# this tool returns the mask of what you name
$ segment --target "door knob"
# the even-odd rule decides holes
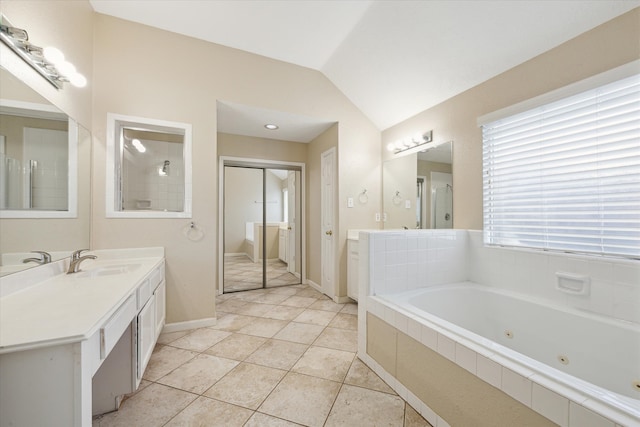
[[[325,234],[331,236],[333,234],[331,230],[327,231],[326,230]]]
[[[291,230],[292,230],[292,226],[291,228],[290,226],[286,229]]]

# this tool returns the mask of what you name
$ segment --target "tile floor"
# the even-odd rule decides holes
[[[241,291],[254,289],[262,287],[262,282],[263,268],[262,263],[254,263],[247,255],[238,255],[236,256],[225,256],[224,267],[224,288],[225,292]],[[299,284],[301,280],[293,274],[287,271],[287,264],[277,258],[276,260],[267,260],[266,272],[267,280],[267,287],[275,287],[284,285]]]
[[[372,371],[356,357],[357,337],[357,306],[353,304],[337,304],[306,285],[291,286],[221,295],[217,300],[217,326],[161,335],[138,391],[125,399],[119,411],[94,418],[93,427],[124,426],[246,426],[376,426],[421,427],[430,425]]]

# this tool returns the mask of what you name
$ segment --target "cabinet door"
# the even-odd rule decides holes
[[[156,341],[162,330],[165,323],[166,311],[166,285],[164,281],[158,286],[154,294],[155,296],[155,309],[156,307],[155,316],[155,339]]]
[[[351,298],[357,301],[358,299],[359,261],[359,243],[352,241],[348,241],[348,248],[347,271],[347,295]]]
[[[138,364],[137,375],[138,381],[142,378],[144,371],[152,353],[155,341],[155,316],[156,312],[155,297],[153,294],[138,315],[137,323],[138,329],[137,345],[138,355]]]

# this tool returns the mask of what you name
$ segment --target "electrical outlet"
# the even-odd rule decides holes
[[[383,215],[383,222],[386,222],[387,220],[387,215],[386,211]]]
[[[349,208],[353,208],[354,206],[354,199],[351,197],[349,197],[347,201],[347,207]]]
[[[406,209],[410,209],[411,207],[411,201],[407,199],[406,201],[405,199],[405,207]]]
[[[380,222],[381,218],[380,213],[375,213],[375,220],[376,222]]]

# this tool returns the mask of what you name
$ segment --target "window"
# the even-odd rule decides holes
[[[483,204],[485,244],[534,248],[639,258],[640,254],[640,74],[624,79],[523,112],[483,124]]]

